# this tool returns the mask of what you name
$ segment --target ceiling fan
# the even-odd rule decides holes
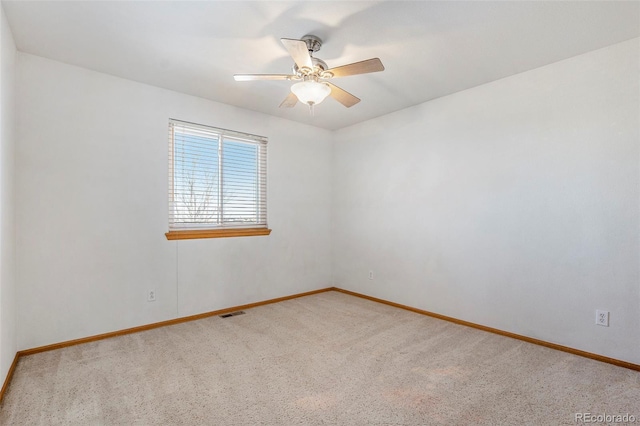
[[[313,57],[313,53],[320,50],[323,41],[318,37],[313,35],[306,35],[301,40],[282,38],[281,41],[294,61],[291,74],[237,74],[233,76],[236,81],[281,80],[295,81],[291,88],[291,92],[280,105],[281,108],[293,108],[299,101],[309,106],[312,115],[314,105],[321,103],[327,96],[331,96],[346,107],[350,107],[358,103],[360,99],[328,81],[330,79],[360,74],[383,71],[384,67],[379,58],[374,58],[333,68],[329,68],[325,62],[320,59]]]

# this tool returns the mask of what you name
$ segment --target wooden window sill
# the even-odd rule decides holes
[[[265,236],[271,234],[271,229],[265,228],[231,228],[227,229],[199,230],[176,230],[165,233],[166,239],[171,240],[193,239],[212,238],[241,237],[248,236]]]

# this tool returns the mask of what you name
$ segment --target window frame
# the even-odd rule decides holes
[[[267,223],[267,145],[268,141],[266,137],[174,119],[169,119],[168,196],[168,220],[169,230],[164,234],[168,240],[215,238],[251,236],[265,236],[271,233]],[[217,136],[217,148],[219,153],[218,166],[219,185],[223,183],[225,171],[222,157],[225,140],[257,145],[257,186],[258,194],[256,202],[256,214],[259,221],[246,225],[239,225],[231,223],[225,223],[222,219],[217,223],[204,223],[200,226],[193,223],[189,225],[181,225],[175,221],[176,205],[175,172],[176,168],[175,141],[175,127],[204,131]],[[220,196],[224,189],[220,185],[217,189],[218,195],[216,204],[224,209],[225,203]]]

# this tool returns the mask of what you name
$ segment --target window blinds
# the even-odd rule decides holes
[[[266,158],[267,138],[175,120],[169,120],[169,230],[257,227],[267,227],[266,176]]]

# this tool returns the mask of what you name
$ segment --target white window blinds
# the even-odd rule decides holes
[[[267,138],[175,120],[169,120],[169,230],[200,229],[207,230],[224,228],[267,227],[266,172],[266,160]]]

